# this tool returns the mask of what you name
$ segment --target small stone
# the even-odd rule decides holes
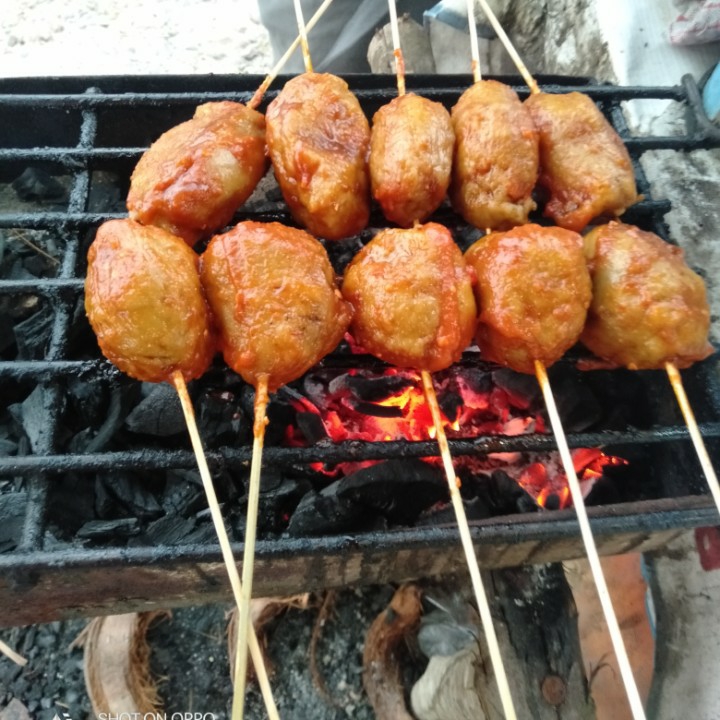
[[[547,703],[553,706],[559,706],[565,701],[567,692],[566,685],[562,678],[556,675],[549,675],[542,681],[541,689],[543,697]]]

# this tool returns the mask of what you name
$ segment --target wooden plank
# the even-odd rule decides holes
[[[119,557],[100,566],[64,564],[0,572],[0,626],[12,626],[75,617],[84,617],[230,600],[230,588],[219,552],[216,561],[197,562],[185,557],[154,565],[128,562]],[[467,572],[459,543],[448,547],[431,545],[396,549],[352,548],[324,556],[309,552],[277,557],[256,557],[254,596],[285,595],[325,588],[403,581],[425,577],[437,577]],[[579,537],[567,537],[509,543],[475,543],[480,566],[485,569],[560,561],[584,556],[584,551]],[[597,538],[601,554],[615,554],[629,547],[641,551],[660,547],[678,533],[676,529],[649,535],[646,531],[621,533]]]

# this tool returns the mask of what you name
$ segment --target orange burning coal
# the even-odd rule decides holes
[[[420,441],[434,438],[435,431],[422,388],[419,373],[389,367],[379,374],[364,370],[351,370],[338,378],[329,379],[322,393],[313,393],[312,398],[298,396],[291,401],[297,412],[315,415],[328,439],[334,442],[356,440],[380,442],[401,440]],[[448,438],[473,438],[483,435],[516,435],[547,432],[540,395],[534,397],[522,387],[502,386],[493,382],[491,373],[462,367],[455,367],[433,376]],[[455,462],[459,475],[464,468],[477,476],[501,469],[513,478],[541,507],[551,509],[563,508],[570,504],[570,496],[565,475],[557,453],[533,454],[511,452],[456,458]],[[585,496],[603,473],[603,468],[609,465],[628,465],[625,459],[606,455],[596,447],[573,450],[573,460]],[[320,463],[313,464],[312,468],[332,477],[344,475],[379,461],[369,460],[327,467]],[[310,441],[298,424],[286,428],[286,445],[305,447]],[[427,458],[426,462],[439,463],[439,458]]]

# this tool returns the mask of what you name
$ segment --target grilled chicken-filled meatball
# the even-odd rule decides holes
[[[499,82],[487,80],[477,82],[463,93],[451,114],[456,140],[452,182],[450,191],[453,207],[467,222],[481,229],[507,229],[527,222],[529,214],[536,206],[531,196],[538,179],[538,136],[529,113],[511,88]]]
[[[167,131],[142,156],[133,173],[127,203],[130,217],[143,224],[161,227],[183,238],[190,244],[226,225],[236,211],[250,196],[267,169],[268,163],[265,153],[265,120],[262,114],[241,104],[227,101],[207,103],[198,107],[193,118]]]
[[[215,340],[211,331],[210,313],[200,284],[197,255],[183,240],[159,228],[143,226],[131,220],[111,220],[100,227],[88,253],[88,267],[85,286],[85,309],[103,354],[121,370],[136,379],[148,382],[171,381],[172,374],[178,369],[187,380],[200,377],[210,364],[215,351]]]
[[[342,291],[355,310],[351,330],[355,340],[369,352],[392,364],[433,372],[446,368],[458,359],[471,340],[475,324],[476,310],[470,273],[449,231],[441,225],[430,223],[410,229],[387,229],[382,231],[356,255],[346,269]]]
[[[268,387],[271,392],[301,375],[337,346],[348,326],[351,313],[335,285],[335,276],[326,253],[321,244],[306,232],[276,223],[243,222],[228,232],[213,238],[202,257],[201,274],[203,284],[220,329],[220,346],[228,365],[255,387],[261,375],[268,375]]]
[[[612,222],[591,231],[584,239],[593,281],[593,299],[581,341],[597,356],[631,369],[660,369],[669,361],[681,369],[712,354],[712,348],[708,342],[710,312],[702,279],[686,266],[682,249],[665,242],[655,235],[626,224]]]
[[[483,356],[519,372],[534,374],[534,361],[539,360],[549,367],[577,342],[584,325],[591,298],[591,282],[583,251],[583,240],[577,233],[554,227],[546,227],[530,224],[502,233],[492,233],[477,241],[466,253],[465,258],[477,275],[476,290],[479,312],[476,340]]]
[[[627,151],[618,135],[591,99],[584,94],[574,92],[566,94],[533,94],[526,100],[525,107],[529,110],[540,136],[540,183],[551,195],[543,213],[562,227],[579,232],[593,219],[602,215],[619,216],[638,199],[632,164]]]
[[[404,227],[410,227],[416,221],[423,221],[435,211],[445,198],[450,181],[454,143],[454,133],[449,113],[441,104],[411,93],[396,98],[381,108],[373,117],[369,163],[372,195],[378,202],[388,220]]]
[[[267,147],[280,188],[295,220],[316,236],[332,240],[341,239],[358,233],[368,224],[370,203],[367,158],[370,139],[369,124],[356,98],[342,79],[330,74],[305,73],[287,82],[283,89],[267,109]]]

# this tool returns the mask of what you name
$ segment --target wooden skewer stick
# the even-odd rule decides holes
[[[11,660],[18,665],[24,666],[28,663],[27,659],[20,655],[4,642],[0,639],[0,654],[7,656]]]
[[[582,536],[590,566],[611,638],[630,705],[632,715],[635,720],[645,720],[645,715],[643,705],[638,691],[604,576],[589,522],[583,496],[550,385],[546,369],[543,363],[536,359],[535,364],[536,376],[540,385],[567,478],[570,491],[578,519]]]
[[[477,29],[475,18],[474,0],[467,0],[467,10],[471,50],[471,66],[474,84],[479,82],[482,78],[479,56]]]
[[[667,362],[665,368],[690,434],[694,446],[707,480],[716,505],[720,512],[720,487],[717,476],[698,427],[696,419],[685,392],[681,376],[677,368],[673,363]]]
[[[238,571],[220,509],[209,469],[197,427],[193,408],[182,372],[176,371],[171,378],[178,393],[209,506],[212,518],[220,545],[236,604],[239,608],[241,604],[242,588]],[[279,720],[279,715],[274,700],[263,657],[254,629],[252,627],[246,641],[249,646],[257,677],[268,715],[271,720]],[[243,683],[238,682],[238,669],[236,663],[235,682],[235,693],[233,699],[232,718],[242,717],[244,697],[244,679],[246,672],[246,666],[242,671]],[[242,684],[242,692],[236,692]]]
[[[253,427],[254,441],[248,492],[248,504],[243,556],[241,600],[238,611],[238,636],[236,645],[235,668],[235,689],[244,696],[244,692],[247,664],[248,635],[253,632],[250,620],[250,604],[252,593],[255,548],[259,500],[260,480],[265,429],[267,424],[266,410],[268,402],[268,375],[261,375],[257,383],[254,407],[254,423]]]
[[[492,9],[487,2],[487,0],[478,0],[487,18],[490,22],[521,75],[530,89],[532,94],[536,94],[540,92],[537,83],[528,70],[511,41],[505,32]]]
[[[404,59],[401,48],[396,4],[396,0],[388,0],[389,11],[396,69],[398,95],[402,96],[406,93],[405,80],[405,68]]]
[[[459,491],[460,483],[455,473],[430,372],[422,371],[421,375],[424,391],[430,408],[451,497],[466,558],[482,623],[488,644],[492,664],[496,678],[505,716],[509,720],[516,720],[516,714],[509,685],[492,619],[489,603],[486,595],[461,496]]]
[[[311,73],[313,72],[312,62],[308,43],[306,27],[304,20],[301,4],[301,0],[294,0],[294,5],[297,23],[299,31],[301,48],[306,72]]]
[[[258,107],[267,90],[301,42],[301,36],[298,35],[286,52],[278,61],[263,81],[251,99],[246,105],[254,110]],[[304,27],[306,33],[312,30],[333,0],[324,0],[313,16]]]

